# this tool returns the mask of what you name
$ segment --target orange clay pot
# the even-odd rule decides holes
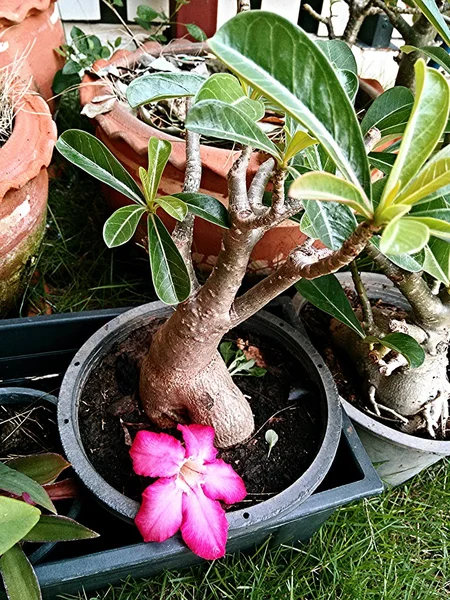
[[[64,59],[54,49],[58,47],[65,42],[64,32],[56,4],[56,0],[0,0],[0,68],[13,63],[24,55],[24,62],[20,72],[21,78],[26,81],[33,77],[33,86],[47,101],[53,96],[52,84],[55,73],[64,65]],[[51,100],[51,109],[54,110],[54,102]]]
[[[103,141],[116,157],[139,183],[138,171],[140,166],[148,168],[147,151],[149,137],[154,136],[172,142],[172,153],[162,178],[159,193],[166,195],[182,191],[186,158],[186,146],[184,141],[153,128],[132,115],[121,103],[116,102],[109,113],[99,115],[93,119],[96,129],[96,136]],[[266,233],[263,239],[255,247],[248,266],[248,272],[264,275],[270,272],[285,260],[291,250],[303,242],[307,237],[301,233],[298,223],[288,221]],[[234,151],[202,145],[201,154],[203,169],[200,192],[213,195],[226,205],[227,201],[227,173],[239,153]],[[218,227],[197,217],[195,223],[194,234],[193,257],[197,265],[204,270],[210,270],[214,264],[220,250],[222,230]],[[132,67],[145,52],[153,55],[178,52],[182,53],[199,52],[202,45],[180,40],[166,49],[155,43],[149,43],[133,53],[120,50],[109,61],[101,60],[93,65],[96,70],[113,63],[118,66]],[[86,106],[95,96],[108,95],[108,85],[91,74],[86,74],[80,89],[81,104]],[[111,210],[130,203],[128,199],[110,188],[105,189]],[[255,152],[252,157],[247,175],[250,182],[261,163],[268,159],[267,155]],[[136,240],[140,241],[145,235],[145,228],[138,229]],[[173,221],[163,213],[162,217],[168,227],[173,227]]]
[[[16,298],[22,291],[25,277],[34,260],[45,229],[46,212],[48,189],[48,177],[46,168],[50,162],[57,135],[56,127],[46,102],[37,94],[27,94],[21,101],[21,107],[16,114],[12,135],[0,149],[0,314],[6,313],[13,305]]]

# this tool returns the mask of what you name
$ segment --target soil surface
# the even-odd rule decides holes
[[[248,398],[255,416],[255,434],[245,443],[230,449],[219,451],[219,457],[230,463],[243,479],[249,496],[236,508],[244,508],[263,501],[282,491],[302,475],[317,454],[323,435],[323,423],[320,411],[319,392],[299,362],[280,348],[240,329],[229,334],[225,339],[242,338],[260,349],[268,370],[262,378],[235,376],[235,382]],[[142,492],[153,480],[134,475],[129,455],[129,447],[138,430],[144,429],[159,432],[141,410],[138,393],[139,365],[149,346],[154,332],[162,321],[158,321],[138,330],[124,342],[115,345],[89,377],[82,394],[80,406],[80,428],[85,449],[94,467],[115,488],[129,497],[139,500]],[[273,429],[280,438],[269,455],[265,434],[268,429]],[[167,430],[170,434],[182,439],[176,430]]]

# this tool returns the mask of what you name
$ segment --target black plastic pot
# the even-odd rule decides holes
[[[61,550],[57,560],[37,566],[36,571],[45,599],[50,600],[61,594],[75,593],[83,587],[87,591],[113,584],[128,576],[147,577],[164,569],[188,567],[201,560],[187,549],[177,535],[163,544],[142,544],[135,529],[111,516],[96,503],[86,501],[78,521],[96,529],[102,535],[98,539],[58,546]],[[46,389],[56,389],[68,364],[78,348],[98,329],[123,311],[119,310],[104,310],[79,313],[0,321],[0,339],[5,342],[0,346],[0,385],[24,385],[31,377],[39,376],[32,385]],[[312,495],[289,514],[276,518],[264,528],[258,530],[248,527],[230,532],[228,550],[233,551],[253,547],[270,535],[274,544],[285,543],[294,544],[307,541],[336,509],[350,502],[381,493],[383,487],[348,418],[344,415],[338,450],[327,476],[320,486]],[[289,300],[277,302],[276,313],[288,316],[292,311]]]
[[[54,409],[55,417],[56,415],[57,399],[54,395],[34,389],[21,387],[5,387],[0,389],[0,405],[28,405],[38,403],[42,403],[47,404]],[[29,559],[32,564],[37,564],[43,560],[55,547],[58,542],[48,542],[41,545],[29,555]],[[79,514],[82,505],[78,499],[74,499],[71,503],[69,509],[66,514],[69,518],[76,519]]]

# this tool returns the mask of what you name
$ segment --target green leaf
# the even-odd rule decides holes
[[[35,572],[28,559],[18,544],[16,544],[0,558],[0,569],[7,594],[9,600],[42,600],[40,588]]]
[[[307,200],[303,200],[305,211],[301,226],[302,231],[310,237],[320,240],[325,246],[333,250],[338,250],[354,230],[357,224],[356,218],[348,206],[337,203],[330,203]],[[304,220],[307,227],[307,232],[303,228],[303,220],[306,216],[308,220]]]
[[[370,152],[368,155],[370,165],[374,168],[381,170],[385,175],[389,175],[392,169],[394,163],[398,155],[392,153],[384,152]]]
[[[444,48],[440,47],[433,46],[421,47],[417,47],[409,45],[405,45],[399,49],[406,54],[409,54],[416,51],[420,52],[440,65],[446,72],[450,74],[450,56]]]
[[[169,141],[153,137],[149,139],[148,148],[148,178],[145,183],[145,194],[147,202],[150,205],[155,200],[158,190],[163,172],[170,157],[172,146]]]
[[[18,542],[36,525],[41,515],[41,511],[36,507],[21,500],[14,499],[3,496],[0,496],[0,555],[2,555]]]
[[[311,280],[301,279],[295,286],[298,292],[308,301],[312,304],[343,323],[354,331],[360,337],[364,338],[365,334],[359,321],[356,316],[344,291],[340,283],[334,275],[327,275]]]
[[[316,139],[312,137],[306,132],[298,130],[290,139],[285,149],[284,156],[284,160],[286,163],[294,157],[295,155],[309,147],[318,143]]]
[[[388,254],[386,255],[389,260],[398,266],[410,272],[417,272],[421,271],[424,267],[425,256],[425,252],[427,247],[415,254],[408,254],[396,255]],[[380,238],[377,236],[373,236],[370,243],[372,243],[376,248],[380,250]]]
[[[139,19],[144,21],[150,23],[160,16],[158,12],[149,6],[142,4],[138,5],[136,13],[138,18]]]
[[[144,75],[133,80],[129,85],[126,93],[128,102],[132,108],[164,99],[194,96],[206,80],[204,77],[197,74],[181,72],[182,73],[152,73]]]
[[[16,496],[21,497],[25,494],[27,494],[33,502],[45,508],[51,512],[56,513],[55,508],[44,488],[32,479],[13,469],[0,462],[0,489]]]
[[[381,338],[373,336],[368,336],[364,341],[368,343],[378,343],[404,356],[408,362],[408,365],[412,368],[417,368],[421,366],[425,359],[425,353],[422,347],[414,338],[407,334],[401,333],[391,333]]]
[[[186,266],[180,253],[174,243],[169,233],[158,216],[154,214],[149,214],[148,221],[149,253],[153,284],[156,292],[161,301],[167,304],[172,305],[182,302],[189,297],[191,290],[191,285],[189,275]]]
[[[252,100],[246,96],[239,81],[235,76],[225,73],[220,73],[210,76],[199,90],[195,98],[195,103],[205,100],[218,100],[240,109],[250,118],[254,121],[258,121],[265,115],[265,108],[263,102],[256,100]]]
[[[278,441],[279,437],[277,433],[274,430],[270,429],[266,431],[265,436],[265,440],[268,444],[269,445],[269,449],[267,457],[269,458],[272,449]]]
[[[412,109],[414,97],[409,89],[401,86],[397,86],[386,91],[375,99],[367,111],[361,123],[361,128],[363,135],[366,135],[371,128],[377,128],[381,133],[383,137],[400,123],[402,123],[401,133],[403,131]]]
[[[146,212],[146,208],[142,206],[135,206],[131,205],[122,207],[113,213],[107,220],[104,225],[103,232],[103,237],[108,248],[113,248],[121,245],[127,242],[131,239],[135,232],[142,216]]]
[[[204,100],[195,104],[188,113],[185,125],[187,129],[206,136],[229,140],[256,148],[269,154],[281,161],[281,156],[278,149],[254,121],[238,108],[217,100]]]
[[[315,138],[319,140],[344,176],[356,185],[359,181],[366,193],[370,195],[370,174],[362,136],[353,106],[341,85],[333,67],[318,46],[297,26],[276,14],[259,10],[243,12],[224,24],[209,42],[212,52],[234,72],[254,89],[279,106],[289,115],[303,124]]]
[[[219,346],[219,351],[224,361],[228,366],[229,362],[233,360],[236,354],[235,346],[234,342],[229,341],[227,342],[222,342]]]
[[[335,39],[333,40],[316,40],[316,43],[327,57],[330,62],[334,64],[337,69],[343,70],[347,70],[357,75],[357,65],[356,60],[351,49],[344,41]]]
[[[359,81],[357,75],[350,71],[346,70],[337,70],[338,79],[339,79],[350,100],[353,105],[359,86]]]
[[[427,228],[429,230],[429,234],[435,237],[445,241],[450,242],[450,222],[445,221],[440,219],[429,217],[424,217],[408,216],[405,220],[411,224],[420,225]]]
[[[202,42],[207,40],[208,39],[206,33],[197,25],[195,24],[189,23],[185,25],[185,26],[190,36],[196,40]]]
[[[444,19],[434,1],[435,0],[412,0],[415,5],[422,11],[430,23],[435,27],[442,38],[446,44],[450,46],[450,32],[447,25],[444,20]]]
[[[427,226],[419,222],[413,221],[407,218],[401,218],[388,223],[382,234],[380,244],[380,251],[386,255],[392,255],[413,254],[419,252],[428,243],[430,232]]]
[[[67,75],[63,74],[62,70],[58,70],[55,75],[52,84],[52,89],[55,95],[62,94],[66,89],[79,86],[81,82],[81,77],[77,74]]]
[[[330,202],[338,202],[347,205],[363,216],[370,219],[372,216],[371,204],[360,188],[347,181],[332,174],[321,172],[307,173],[294,181],[290,188],[289,195],[294,198],[300,200],[316,200]]]
[[[178,221],[183,221],[188,213],[188,208],[185,202],[176,197],[172,196],[163,196],[155,199],[156,204],[157,204],[168,214]]]
[[[67,517],[61,516],[42,515],[37,523],[23,538],[24,541],[40,543],[58,541],[71,541],[89,539],[100,537],[97,533],[86,527]]]
[[[97,179],[109,185],[138,204],[143,204],[144,200],[139,186],[104,144],[92,135],[84,131],[74,129],[63,132],[56,143],[56,148],[65,158]]]
[[[173,194],[173,197],[180,199],[187,205],[189,211],[195,215],[220,227],[225,228],[229,228],[230,224],[228,212],[227,208],[218,200],[215,197],[199,193],[180,192],[182,193]]]
[[[404,183],[409,182],[416,174],[431,154],[440,138],[445,127],[448,118],[450,102],[450,92],[448,84],[443,76],[435,70],[426,67],[424,62],[421,58],[415,65],[416,83],[416,96],[413,109],[405,131],[398,155],[388,179],[378,210],[382,210],[391,192],[399,182]]]
[[[16,458],[8,462],[8,467],[13,469],[32,479],[42,486],[53,481],[66,469],[71,465],[60,455],[56,453],[45,453],[26,456]]]
[[[423,270],[439,281],[441,281],[446,287],[450,287],[450,244],[439,239],[435,238],[430,238],[429,244],[425,248],[425,258],[423,266]]]

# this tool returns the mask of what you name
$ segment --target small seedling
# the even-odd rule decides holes
[[[266,441],[269,445],[268,457],[269,459],[272,449],[278,441],[279,437],[278,435],[274,430],[270,429],[266,431],[265,438]]]
[[[267,370],[256,365],[255,359],[248,359],[243,350],[239,349],[235,343],[230,341],[231,342],[222,342],[219,347],[220,353],[227,366],[231,376],[235,375],[261,377],[266,374]]]

